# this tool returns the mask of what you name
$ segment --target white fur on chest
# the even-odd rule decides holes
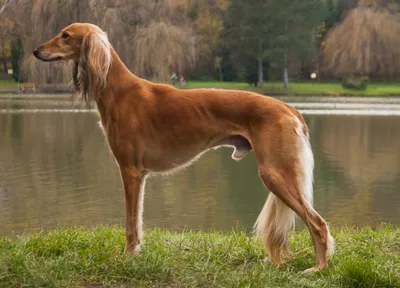
[[[101,121],[99,121],[98,124],[100,128],[100,129],[106,137],[106,133]]]

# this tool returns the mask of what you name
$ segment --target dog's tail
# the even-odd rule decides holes
[[[288,247],[287,236],[288,232],[294,228],[296,213],[272,193],[270,193],[262,210],[254,226],[256,235],[260,237],[263,241],[271,259],[280,261],[280,249],[275,249],[278,247],[284,249],[284,253],[288,253]],[[296,132],[298,139],[298,159],[300,168],[296,178],[300,192],[305,201],[312,206],[313,198],[313,178],[314,160],[309,141],[308,132],[302,117],[299,112],[296,118]],[[270,255],[272,253],[277,255]]]
[[[287,233],[294,227],[295,221],[295,213],[278,198],[272,193],[270,193],[259,216],[258,217],[254,227],[256,235],[262,239],[271,259],[280,259],[280,255],[271,255],[271,253],[279,253],[279,250],[273,249],[276,247],[283,247],[287,252]]]

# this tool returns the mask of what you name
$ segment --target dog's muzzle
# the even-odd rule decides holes
[[[34,56],[38,59],[45,62],[50,62],[55,61],[62,60],[62,57],[59,56],[51,58],[51,54],[48,53],[43,51],[38,48],[37,48],[33,50],[33,52]]]

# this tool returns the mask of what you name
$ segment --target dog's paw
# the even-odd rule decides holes
[[[309,268],[300,273],[303,274],[309,274],[317,272],[321,270],[321,268],[315,267],[311,267],[313,268]]]
[[[128,255],[132,255],[137,253],[138,251],[139,253],[140,248],[140,244],[135,244],[137,245],[130,244],[132,245],[125,245],[125,247],[124,254]]]

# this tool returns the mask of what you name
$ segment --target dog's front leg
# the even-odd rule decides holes
[[[125,191],[126,219],[126,236],[125,253],[134,253],[138,250],[142,234],[143,189],[145,176],[136,167],[128,165],[129,166],[120,166],[120,169]]]

